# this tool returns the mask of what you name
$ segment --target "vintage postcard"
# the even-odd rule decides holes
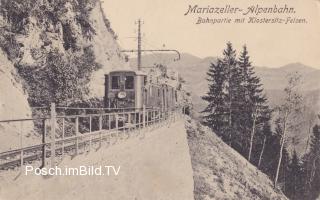
[[[88,0],[0,0],[0,200],[216,200],[320,200],[320,0],[314,0]]]

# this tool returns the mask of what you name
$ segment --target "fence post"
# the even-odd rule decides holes
[[[90,135],[89,140],[89,151],[91,151],[92,143],[92,133],[91,135],[92,131],[92,117],[90,114],[89,121],[89,131]]]
[[[136,113],[135,114],[136,127],[137,133],[140,133],[140,111],[139,111]]]
[[[109,114],[107,115],[108,123],[108,130],[110,131],[112,129],[112,125],[111,121],[112,123],[111,118],[111,114]]]
[[[137,123],[140,123],[138,122],[139,120],[137,117],[137,111],[134,111],[134,122],[133,120],[134,124],[134,129],[135,133],[138,133],[137,129],[138,127],[137,128]],[[138,113],[138,115],[139,115],[139,114]]]
[[[149,111],[146,111],[146,126],[149,127]]]
[[[56,125],[56,114],[55,103],[51,103],[51,107],[50,111],[52,112],[50,113],[51,119],[51,167],[54,167],[55,165],[55,141]]]
[[[143,108],[143,128],[147,127],[146,126],[146,108],[144,103]]]
[[[128,116],[128,123],[130,127],[131,121],[131,113],[129,111]]]
[[[154,125],[153,128],[156,128],[157,126],[157,122],[158,124],[157,119],[157,108],[155,108],[153,112],[154,113],[153,116],[153,121]]]
[[[46,133],[46,119],[44,119],[43,122],[43,129],[42,142],[43,146],[42,144],[42,162],[40,168],[43,168],[45,165],[46,153],[45,148],[46,144],[44,143],[46,143],[45,139]]]
[[[20,146],[21,150],[20,155],[20,168],[22,172],[23,170],[23,165],[24,161],[23,160],[24,152],[22,148],[23,148],[23,130],[22,132],[23,128],[23,121],[21,121],[20,124]]]
[[[76,117],[75,122],[75,126],[76,140],[75,154],[78,155],[79,147],[79,117]]]
[[[99,144],[101,148],[102,145],[102,114],[100,114],[99,119],[99,133],[100,141]]]
[[[118,114],[115,114],[115,125],[117,136],[117,140],[119,136],[119,132],[118,121]]]
[[[161,109],[158,110],[159,118],[159,122],[158,127],[162,126],[159,124],[162,122],[163,114],[163,109],[159,110]]]
[[[155,118],[156,126],[157,128],[160,121],[159,109],[156,109],[155,114]]]
[[[65,118],[62,118],[62,148],[61,153],[63,159],[64,153],[64,146],[65,132]]]

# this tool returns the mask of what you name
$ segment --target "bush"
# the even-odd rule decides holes
[[[49,53],[47,57],[46,66],[40,69],[33,69],[27,66],[17,66],[20,76],[25,80],[29,96],[29,104],[32,106],[47,106],[53,102],[59,105],[68,105],[72,103],[82,101],[89,94],[88,85],[92,72],[100,68],[100,66],[95,62],[95,58],[90,46],[84,49],[84,54],[77,56],[70,55],[66,57],[58,52],[57,50]]]

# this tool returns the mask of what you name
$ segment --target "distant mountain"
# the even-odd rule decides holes
[[[309,117],[310,113],[320,113],[320,70],[314,68],[300,63],[292,63],[281,67],[276,68],[264,67],[255,67],[256,75],[260,78],[266,93],[270,106],[273,107],[280,104],[283,100],[284,96],[283,90],[287,83],[287,75],[291,73],[298,72],[302,75],[302,84],[299,86],[304,97],[304,102],[307,110],[301,118],[301,128],[291,135],[298,141],[294,141],[299,152],[304,152],[309,132]],[[192,93],[194,109],[199,112],[205,108],[206,104],[201,98],[201,96],[205,95],[208,90],[208,83],[206,79],[207,75],[206,74],[211,63],[216,62],[217,58],[215,57],[207,57],[202,59],[198,57],[189,54],[183,53],[179,61],[173,61],[177,57],[173,54],[159,54],[145,55],[142,60],[143,66],[147,66],[149,67],[157,63],[165,64],[170,68],[176,69],[187,82]],[[136,60],[132,58],[131,63],[132,66],[136,66]]]
[[[255,68],[256,74],[260,77],[265,89],[268,90],[281,90],[285,87],[286,83],[286,76],[291,73],[296,72],[300,73],[302,76],[302,82],[301,89],[304,91],[311,90],[315,90],[320,88],[319,80],[320,76],[320,70],[318,70],[309,66],[299,63],[292,63],[278,68],[258,67]]]
[[[152,54],[143,56],[142,63],[143,66],[148,67],[152,66],[156,63],[166,64],[170,68],[176,69],[189,84],[191,92],[192,92],[195,106],[198,111],[203,107],[204,103],[200,97],[204,95],[207,91],[206,73],[211,63],[215,63],[218,57],[207,57],[202,59],[187,53],[182,53],[180,61],[173,61],[177,56],[174,54]],[[314,68],[300,63],[292,63],[278,68],[264,67],[256,67],[255,70],[257,76],[261,79],[264,88],[269,98],[271,105],[278,104],[280,100],[281,102],[282,92],[287,83],[287,75],[291,73],[298,72],[302,75],[302,83],[300,87],[303,93],[312,93],[312,91],[320,90],[320,70]],[[131,66],[136,66],[136,59],[134,58],[130,60]]]

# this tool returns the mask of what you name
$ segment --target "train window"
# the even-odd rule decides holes
[[[111,85],[111,89],[119,89],[120,87],[120,76],[112,76],[111,81],[112,81]]]
[[[126,76],[125,83],[125,89],[134,89],[134,77],[132,76]]]

